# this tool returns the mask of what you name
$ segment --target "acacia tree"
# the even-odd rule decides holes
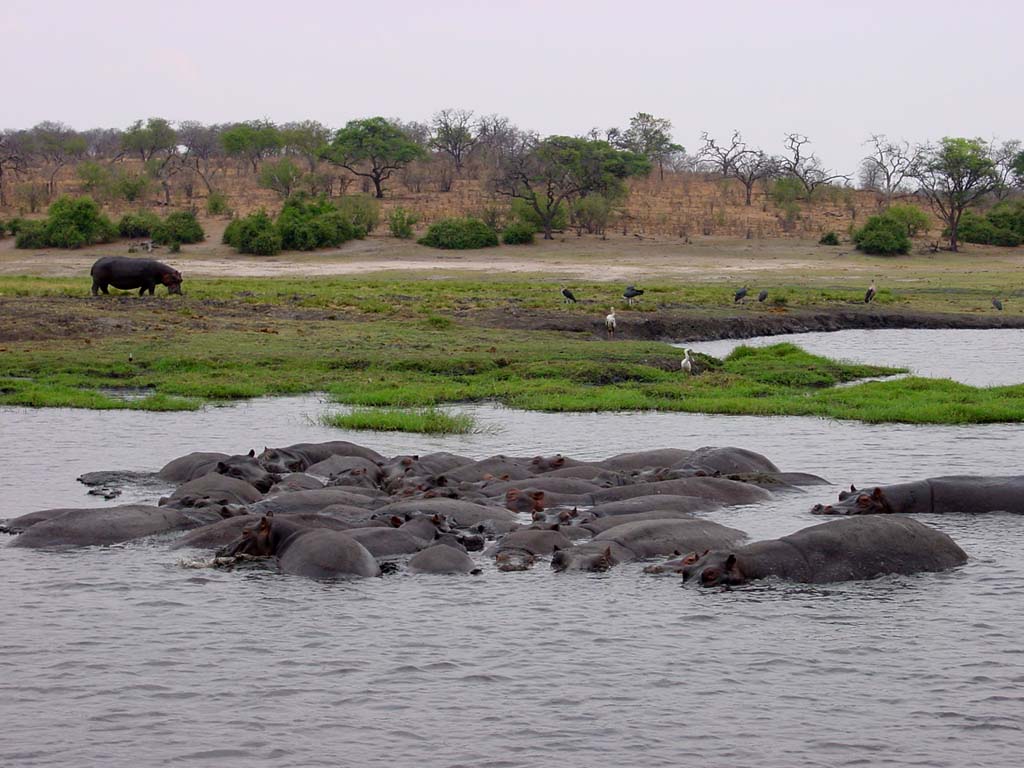
[[[287,199],[303,181],[305,173],[289,157],[284,157],[277,160],[264,163],[259,172],[259,186],[276,191],[283,199]]]
[[[87,148],[86,141],[70,127],[58,122],[45,121],[34,126],[26,135],[31,154],[41,159],[48,173],[46,188],[47,196],[52,197],[56,191],[56,176],[65,165],[83,156]]]
[[[522,199],[536,215],[546,239],[552,239],[553,222],[563,207],[588,194],[597,193],[613,199],[622,197],[625,193],[624,178],[650,173],[651,163],[646,157],[631,151],[617,149],[605,141],[554,135],[539,142],[534,136],[523,136],[517,146],[505,155],[493,183],[494,192],[511,198]]]
[[[310,173],[316,173],[322,148],[329,142],[331,135],[330,128],[317,121],[307,120],[282,125],[280,129],[282,144],[287,151],[304,159],[308,167]]]
[[[861,164],[861,180],[863,185],[882,194],[887,208],[896,195],[906,190],[908,183],[912,180],[918,160],[918,154],[906,141],[892,142],[883,134],[874,134],[864,143],[870,147],[869,154],[864,157]]]
[[[998,179],[995,165],[985,141],[979,139],[955,138],[945,137],[936,145],[927,145],[919,149],[920,159],[914,174],[919,184],[919,192],[925,195],[944,222],[949,232],[950,250],[956,252],[958,248],[959,225],[963,212],[997,187]]]
[[[169,154],[175,151],[178,143],[177,134],[170,122],[163,118],[150,117],[145,124],[139,119],[122,134],[122,148],[126,151],[138,154],[143,163],[150,161],[156,154],[164,152]]]
[[[254,174],[258,172],[258,163],[264,158],[278,151],[282,145],[282,138],[279,130],[274,123],[267,121],[250,121],[233,125],[223,130],[220,135],[222,146],[229,155],[243,157],[248,160]]]
[[[355,175],[371,179],[374,185],[377,199],[383,197],[382,182],[391,177],[392,173],[413,161],[426,156],[423,148],[398,127],[384,118],[379,116],[350,122],[336,132],[331,142],[322,152],[322,157],[332,164],[345,168]]]
[[[815,154],[805,154],[805,147],[811,143],[808,137],[795,133],[787,134],[784,144],[789,154],[778,159],[781,172],[797,180],[803,188],[808,198],[812,196],[815,189],[821,186],[838,180],[849,181],[849,176],[837,173],[825,168]]]
[[[459,109],[444,109],[434,115],[431,126],[432,131],[430,141],[431,146],[451,157],[457,173],[461,173],[463,164],[476,145],[478,140],[473,120],[474,111]]]

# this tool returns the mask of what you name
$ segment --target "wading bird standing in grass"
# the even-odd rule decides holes
[[[693,360],[689,349],[684,349],[684,358],[681,362],[681,370],[688,375],[693,372]]]
[[[561,294],[564,299],[564,303],[577,303],[577,300],[573,293],[569,288],[563,287],[561,290]]]
[[[616,320],[614,307],[610,307],[610,312],[605,319],[605,324],[608,335],[611,339],[616,329]]]
[[[763,303],[767,299],[768,295],[768,289],[762,289],[759,293],[757,298],[759,302]]]
[[[1003,304],[999,298],[993,298],[991,303],[994,308],[999,311],[1003,311]]]
[[[876,282],[872,281],[865,295],[864,302],[866,304],[870,303],[876,295],[876,288],[875,283]]]
[[[632,306],[634,298],[644,294],[644,290],[637,289],[632,285],[628,285],[623,294],[623,298],[626,299],[628,305]]]
[[[749,289],[745,286],[734,293],[734,303],[740,302],[746,297]]]

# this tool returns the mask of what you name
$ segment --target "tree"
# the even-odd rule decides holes
[[[351,121],[346,126],[336,132],[329,146],[321,154],[328,162],[346,169],[358,176],[371,179],[374,185],[377,199],[383,197],[382,182],[389,178],[393,172],[413,161],[425,156],[424,150],[401,129],[381,116]]]
[[[998,200],[1003,200],[1011,194],[1013,187],[1014,177],[1020,175],[1015,169],[1016,160],[1022,155],[1020,140],[1011,140],[1005,141],[999,144],[994,140],[989,144],[989,152],[995,165],[995,171],[997,179],[997,184],[994,193]]]
[[[671,154],[685,151],[682,146],[673,142],[671,134],[672,124],[669,119],[657,118],[650,114],[640,112],[630,119],[630,127],[620,133],[614,129],[609,130],[609,134],[614,140],[609,140],[617,147],[641,155],[652,164],[657,163],[660,177],[664,179],[664,166]]]
[[[430,143],[434,148],[449,155],[454,163],[456,172],[461,172],[464,161],[477,143],[477,136],[474,132],[473,114],[472,110],[454,109],[444,109],[434,115],[431,126],[432,132]]]
[[[1013,160],[1012,166],[1017,186],[1024,186],[1024,151],[1022,151]]]
[[[254,175],[258,170],[258,163],[265,157],[279,150],[282,145],[282,139],[279,129],[271,121],[250,121],[233,125],[221,132],[221,142],[225,150],[229,155],[243,157],[249,161]]]
[[[920,149],[920,161],[913,173],[919,184],[919,192],[927,197],[933,208],[945,223],[949,233],[950,250],[958,251],[959,224],[965,210],[997,187],[998,181],[995,163],[985,142],[980,139],[955,138],[945,137],[937,145],[927,145]]]
[[[223,148],[221,140],[221,128],[215,125],[207,126],[195,121],[186,121],[179,124],[178,137],[181,145],[185,147],[184,157],[192,169],[203,181],[209,193],[215,192],[212,181],[216,174],[223,171]]]
[[[310,173],[316,173],[322,149],[329,142],[331,132],[329,128],[318,121],[308,120],[300,122],[281,125],[280,132],[283,146],[288,151],[303,158],[307,165]]]
[[[768,178],[777,172],[779,161],[767,155],[764,151],[748,148],[739,131],[734,130],[728,147],[718,145],[715,139],[706,132],[702,133],[704,145],[698,154],[702,161],[708,162],[725,177],[738,179],[745,188],[745,204],[749,207],[752,203],[752,191],[755,184],[760,180]]]
[[[559,212],[579,198],[591,193],[598,193],[613,199],[622,197],[625,193],[624,178],[650,173],[651,163],[646,157],[630,151],[617,149],[605,141],[552,135],[542,141],[527,136],[504,157],[493,183],[495,193],[524,201],[537,216],[546,239],[552,239],[552,223]]]
[[[9,175],[19,175],[25,171],[27,167],[25,147],[18,134],[10,132],[0,132],[0,206],[7,205],[6,190]]]
[[[738,130],[734,130],[728,147],[717,144],[716,140],[705,131],[701,135],[701,139],[704,143],[698,153],[698,157],[709,164],[724,177],[730,177],[737,159],[748,151],[746,144],[743,140],[741,134]]]
[[[822,185],[838,180],[849,181],[849,176],[835,173],[824,167],[819,159],[812,153],[808,155],[804,155],[804,148],[811,143],[808,137],[795,133],[787,134],[784,144],[790,155],[779,157],[780,170],[798,181],[805,191],[806,197],[810,198],[816,188]]]
[[[61,169],[71,161],[80,157],[85,153],[87,146],[85,140],[72,129],[62,123],[46,121],[36,125],[27,133],[31,152],[42,160],[48,173],[48,179],[46,189],[48,196],[52,197],[56,191],[56,176]]]
[[[276,191],[282,198],[287,199],[302,181],[304,176],[302,169],[295,164],[290,158],[285,157],[278,160],[265,163],[259,171],[259,186]]]
[[[150,117],[144,125],[139,119],[122,134],[122,146],[125,151],[138,154],[143,163],[146,163],[158,153],[165,152],[169,154],[175,151],[178,143],[177,133],[167,119],[156,117]]]
[[[890,205],[895,195],[905,190],[913,177],[918,159],[918,155],[906,141],[892,142],[883,134],[874,134],[864,143],[870,147],[869,154],[863,158],[861,166],[861,180],[864,187],[882,193],[886,207]]]

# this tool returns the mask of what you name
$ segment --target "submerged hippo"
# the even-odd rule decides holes
[[[100,291],[107,295],[109,286],[124,290],[139,288],[140,297],[147,291],[153,296],[156,285],[161,284],[166,286],[169,294],[181,294],[182,276],[180,272],[161,262],[143,258],[113,257],[102,257],[93,264],[90,272],[93,282],[91,290],[93,295],[98,295]]]
[[[825,505],[818,504],[811,508],[812,513],[822,515],[855,515],[901,513],[978,513],[1001,511],[1024,514],[1024,476],[947,476],[885,486],[875,486],[868,490],[859,491],[851,486],[851,492],[841,492],[837,503]]]
[[[366,548],[347,533],[323,528],[314,528],[264,515],[255,529],[245,529],[241,537],[217,554],[223,558],[243,554],[255,556],[275,556],[279,567],[283,573],[321,579],[380,576],[381,571],[373,556]]]
[[[213,515],[206,517],[176,509],[137,504],[110,507],[54,510],[27,515],[9,522],[21,525],[24,532],[10,543],[11,547],[35,548],[104,546],[169,532],[189,529],[218,519]]]
[[[903,517],[858,517],[816,525],[778,539],[761,541],[733,550],[719,549],[691,557],[682,569],[683,579],[699,581],[703,586],[734,585],[772,576],[803,583],[820,583],[868,579],[887,574],[910,574],[923,571],[941,571],[966,563],[967,555],[949,536],[914,519]]]

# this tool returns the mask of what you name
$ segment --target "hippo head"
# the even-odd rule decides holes
[[[531,460],[531,470],[536,473],[545,473],[562,468],[565,464],[565,457],[560,454],[551,457],[537,456]]]
[[[811,509],[812,514],[823,515],[852,515],[875,514],[889,514],[894,511],[882,488],[876,487],[870,492],[860,492],[852,485],[850,492],[843,491],[839,495],[839,501],[835,504],[816,504]]]
[[[683,574],[686,568],[696,563],[703,555],[694,552],[681,557],[678,557],[663,563],[651,565],[644,568],[644,573],[653,574],[661,574],[665,573],[674,574]]]
[[[244,528],[239,538],[218,551],[218,557],[231,557],[239,555],[246,555],[264,557],[273,554],[272,528],[273,514],[268,514],[260,519],[259,523],[255,529],[248,527]]]
[[[306,468],[306,464],[298,457],[285,450],[277,449],[272,449],[265,447],[264,451],[256,457],[256,461],[268,472],[282,474],[301,471]]]
[[[612,551],[611,545],[597,552],[591,551],[582,552],[574,549],[556,549],[553,554],[551,562],[551,568],[558,572],[570,570],[598,572],[607,571],[619,562]]]
[[[543,511],[545,507],[545,496],[543,491],[525,492],[521,490],[513,488],[506,491],[506,508],[512,511],[530,513]]]
[[[172,269],[171,271],[165,272],[161,275],[161,281],[167,288],[169,294],[174,294],[181,295],[182,276],[180,272]]]
[[[702,554],[693,553],[682,559],[690,561],[682,566],[682,573],[683,581],[698,580],[701,586],[710,587],[722,585],[737,585],[745,583],[746,578],[740,569],[735,554],[721,551],[706,551]]]
[[[508,549],[498,553],[495,558],[497,569],[504,572],[522,571],[530,569],[536,563],[536,556],[528,551],[520,549]]]
[[[252,485],[262,493],[268,492],[274,484],[280,480],[280,476],[269,472],[254,458],[254,451],[250,451],[248,455],[240,456],[232,456],[218,462],[215,468],[217,473],[245,481]]]

